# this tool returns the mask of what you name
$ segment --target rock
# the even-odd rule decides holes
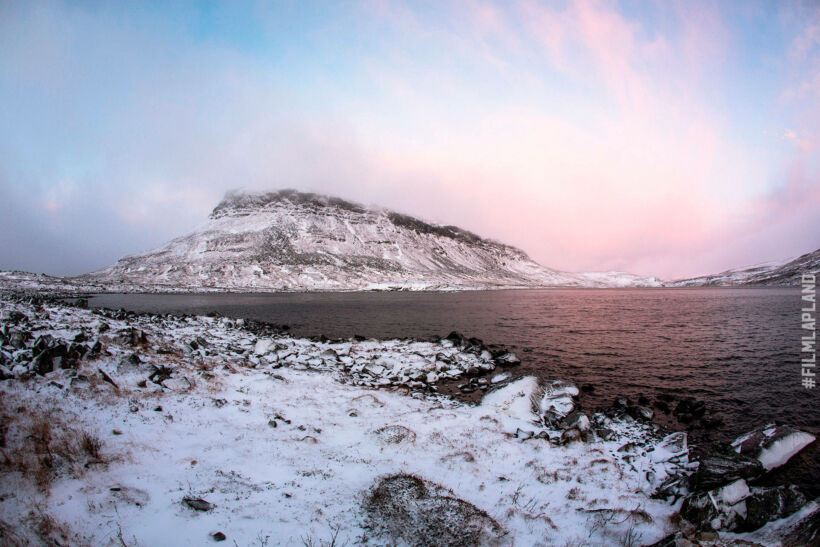
[[[613,404],[613,408],[616,410],[626,410],[629,405],[627,398],[622,396],[617,396]]]
[[[133,346],[141,345],[147,343],[148,341],[147,335],[141,330],[132,327],[121,330],[119,334],[119,338],[122,343]]]
[[[654,407],[661,411],[665,414],[669,414],[670,413],[670,409],[667,403],[661,400],[656,400],[653,404]]]
[[[210,534],[210,535],[213,540],[217,542],[221,542],[226,540],[226,536],[223,532],[219,531],[217,531]]]
[[[654,411],[650,408],[645,406],[639,405],[627,407],[627,413],[633,418],[637,420],[650,421],[654,416]]]
[[[760,461],[764,468],[768,471],[784,464],[794,455],[798,453],[805,447],[815,441],[815,436],[798,430],[788,425],[777,426],[770,424],[744,435],[733,441],[732,445],[738,453],[755,458]]]
[[[192,509],[198,511],[210,511],[216,506],[201,498],[196,498],[187,496],[183,498],[183,503]]]
[[[682,517],[691,522],[700,530],[734,530],[747,514],[745,500],[750,494],[748,486],[744,480],[740,479],[723,487],[706,492],[697,492],[692,494],[685,499],[681,507],[680,513]]]
[[[698,459],[699,467],[691,479],[692,487],[696,490],[709,490],[740,479],[750,479],[762,475],[765,469],[757,459],[735,452],[730,446],[720,443],[712,443]]]
[[[495,384],[497,384],[506,381],[512,376],[508,373],[502,373],[493,376],[490,381],[490,383]]]
[[[673,413],[681,422],[688,423],[694,419],[702,417],[705,413],[706,409],[703,402],[690,397],[682,399],[678,404]]]
[[[562,380],[555,380],[540,387],[542,394],[538,402],[538,411],[544,418],[545,423],[551,425],[555,422],[556,418],[561,419],[568,415],[574,408],[574,403],[573,398],[579,394],[579,390],[573,383]]]
[[[794,486],[781,486],[777,487],[752,487],[746,500],[747,515],[738,528],[741,532],[756,530],[768,522],[782,518],[795,513],[808,502],[805,496]]]
[[[463,346],[465,343],[465,337],[460,333],[453,331],[444,338],[449,341],[456,346]]]
[[[254,349],[254,355],[264,355],[273,348],[275,344],[272,339],[259,339],[256,343]]]
[[[506,367],[509,366],[516,366],[521,364],[521,360],[517,357],[515,353],[508,351],[495,358],[494,361],[497,365]]]
[[[664,462],[688,454],[688,441],[686,432],[675,432],[665,437],[655,446],[655,450],[651,454],[650,459],[654,462]]]
[[[524,430],[520,428],[517,428],[514,436],[519,439],[526,440],[534,437],[535,435],[534,431]]]
[[[565,417],[564,423],[567,428],[575,428],[582,432],[586,431],[590,429],[590,421],[586,414],[580,411],[574,411]]]
[[[607,441],[613,439],[615,435],[613,430],[606,428],[601,428],[596,431],[598,435],[602,440]]]
[[[560,438],[560,442],[565,445],[582,440],[582,432],[575,428],[571,428],[563,431]]]
[[[801,517],[798,521],[793,523],[786,529],[782,535],[782,547],[792,547],[817,546],[820,542],[820,509],[815,502],[814,509]]]

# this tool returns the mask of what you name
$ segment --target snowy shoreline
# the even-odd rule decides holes
[[[685,485],[699,464],[690,462],[685,432],[663,436],[657,425],[622,412],[588,415],[576,410],[577,387],[565,382],[510,377],[517,358],[500,348],[491,349],[457,336],[436,341],[297,339],[265,324],[215,317],[182,317],[83,309],[51,301],[33,301],[8,296],[0,299],[3,351],[1,369],[4,454],[0,492],[0,524],[4,537],[43,542],[57,534],[68,544],[194,545],[225,539],[239,544],[319,545],[335,536],[338,544],[379,545],[392,538],[405,543],[527,545],[580,544],[651,544],[682,530],[678,512],[692,495]],[[486,393],[479,405],[469,405],[435,393],[437,382],[462,377]],[[817,509],[809,503],[793,515],[742,537],[775,545],[793,523]],[[728,499],[719,518],[731,517],[751,494],[742,479],[716,491]],[[790,449],[812,441],[787,431]],[[766,461],[779,461],[785,454],[768,451]],[[49,431],[45,441],[33,432]]]

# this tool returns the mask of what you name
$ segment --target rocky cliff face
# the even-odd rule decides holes
[[[454,226],[437,225],[388,210],[371,209],[341,199],[289,190],[258,194],[232,193],[216,206],[206,223],[191,234],[175,239],[162,247],[142,254],[125,257],[109,268],[82,277],[89,282],[126,286],[248,290],[279,290],[448,289],[565,286],[644,286],[657,284],[656,280],[623,274],[570,274],[543,267],[532,260],[521,250],[477,235]]]

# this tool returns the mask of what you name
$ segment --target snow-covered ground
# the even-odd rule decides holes
[[[567,382],[514,376],[515,355],[457,336],[432,341],[298,339],[264,325],[225,318],[139,315],[4,298],[0,302],[0,411],[2,418],[0,481],[0,538],[8,542],[83,545],[198,545],[218,541],[239,545],[332,545],[429,545],[648,545],[678,530],[685,479],[698,465],[689,460],[686,433],[661,434],[657,425],[622,415],[586,414],[577,409],[578,388]],[[469,377],[486,393],[477,406],[438,395],[439,382]],[[757,532],[766,545],[778,545],[778,534],[769,527]]]
[[[36,307],[5,302],[2,313],[7,320],[17,311],[34,336],[48,335],[68,343],[76,338],[102,344],[69,368],[67,358],[51,365],[56,369],[39,376],[21,364],[4,371],[14,377],[0,383],[6,424],[6,454],[13,459],[12,447],[25,454],[29,432],[49,423],[53,444],[66,432],[78,439],[83,431],[101,442],[96,454],[49,449],[55,453],[46,486],[37,484],[36,470],[4,466],[0,491],[0,520],[21,534],[45,516],[53,519],[50,529],[70,537],[69,543],[148,545],[199,545],[218,532],[240,545],[317,543],[337,533],[341,543],[379,545],[387,541],[368,497],[382,478],[405,473],[433,484],[485,514],[493,523],[487,537],[507,545],[612,544],[630,536],[650,543],[669,533],[674,504],[649,497],[666,477],[688,465],[685,446],[669,451],[650,424],[592,416],[593,425],[580,423],[588,442],[561,440],[562,429],[545,427],[534,409],[571,410],[573,389],[569,384],[546,386],[529,377],[511,380],[485,356],[464,352],[448,340],[434,343],[408,340],[318,342],[278,335],[259,337],[228,319],[106,316],[94,312],[55,305]],[[435,394],[435,374],[461,375],[483,365],[496,386],[479,406],[466,405]],[[184,503],[185,497],[207,501],[209,510],[197,511]],[[389,384],[389,390],[354,384]],[[607,441],[591,431],[606,431]],[[411,383],[422,372],[424,382]]]

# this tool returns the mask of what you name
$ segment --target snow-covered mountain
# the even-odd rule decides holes
[[[817,275],[820,271],[820,249],[793,259],[781,262],[774,262],[730,270],[715,274],[666,283],[667,286],[685,287],[696,286],[749,286],[760,285],[783,286],[796,286],[800,284],[801,274],[813,274]]]
[[[615,272],[584,274],[565,273],[541,266],[517,248],[484,238],[454,226],[437,225],[389,210],[368,208],[341,199],[289,190],[267,193],[230,193],[216,206],[206,223],[193,232],[152,251],[123,258],[109,268],[78,278],[82,283],[152,290],[169,288],[199,290],[391,290],[451,289],[566,286],[587,287],[660,286],[659,280]]]

